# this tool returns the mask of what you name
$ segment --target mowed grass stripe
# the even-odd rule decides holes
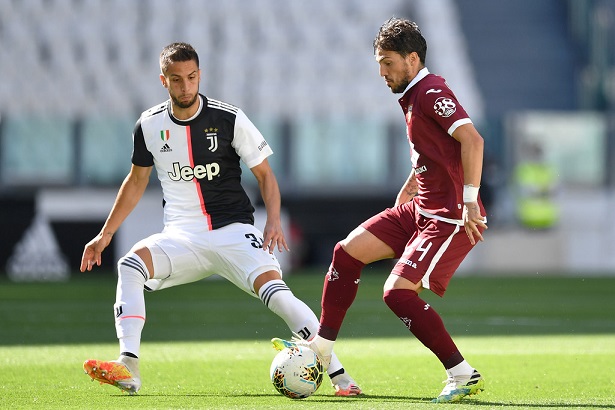
[[[615,334],[615,309],[612,302],[615,291],[615,278],[527,277],[462,277],[453,279],[445,297],[441,299],[427,291],[420,294],[442,317],[449,331],[455,336],[489,335],[586,334]],[[115,275],[111,272],[99,274],[75,274],[73,279],[64,283],[37,283],[15,284],[0,278],[0,345],[23,344],[52,344],[114,342],[115,338],[112,307],[115,299]],[[145,341],[199,341],[206,340],[255,339],[288,331],[283,321],[266,309],[261,301],[246,294],[224,280],[209,280],[146,294],[147,322],[143,335]],[[382,302],[382,285],[389,271],[382,269],[366,269],[355,302],[348,313],[341,332],[342,337],[406,337],[407,330]],[[290,274],[287,281],[295,293],[319,314],[323,274]]]

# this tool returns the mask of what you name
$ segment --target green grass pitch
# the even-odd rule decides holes
[[[118,353],[112,314],[116,282],[113,273],[75,274],[73,280],[63,283],[14,284],[0,278],[0,409],[85,409],[89,408],[190,409],[318,408],[365,409],[439,408],[452,405],[429,403],[443,387],[444,372],[436,358],[407,331],[381,301],[381,288],[388,271],[377,267],[365,269],[357,298],[349,312],[335,349],[339,357],[367,394],[359,398],[335,398],[327,377],[316,394],[305,400],[293,401],[278,394],[269,381],[269,366],[275,354],[268,341],[274,336],[289,337],[289,331],[281,320],[266,309],[258,299],[252,298],[222,280],[209,280],[145,295],[148,311],[141,352],[143,387],[138,396],[129,396],[112,387],[90,382],[80,367],[86,358],[115,359]],[[511,409],[615,409],[615,278],[582,278],[538,275],[513,277],[455,277],[443,300],[425,291],[422,295],[440,314],[466,358],[484,374],[487,390],[450,408]],[[289,275],[287,281],[295,293],[318,312],[323,276],[307,273]]]

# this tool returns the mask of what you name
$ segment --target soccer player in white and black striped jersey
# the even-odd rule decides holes
[[[173,43],[164,48],[160,56],[160,80],[171,98],[144,112],[136,123],[133,134],[132,167],[120,188],[113,207],[99,234],[85,246],[80,269],[88,271],[101,263],[101,253],[109,244],[114,234],[142,197],[154,167],[161,184],[164,200],[164,230],[140,241],[118,261],[118,281],[115,306],[115,325],[120,348],[119,359],[111,361],[86,360],[83,367],[92,379],[115,386],[133,395],[142,387],[139,367],[141,334],[146,318],[144,290],[155,291],[196,281],[215,274],[222,276],[247,293],[262,300],[269,309],[281,317],[292,331],[308,339],[316,335],[319,324],[317,317],[307,305],[295,296],[282,279],[282,271],[273,250],[289,250],[280,222],[281,200],[278,184],[267,159],[273,152],[262,135],[240,108],[199,94],[200,73],[198,53],[187,43]],[[241,162],[245,163],[257,180],[267,214],[266,223],[262,233],[254,226],[254,209],[241,184]],[[335,359],[327,369],[337,396],[361,395],[361,389],[345,371],[339,360]]]

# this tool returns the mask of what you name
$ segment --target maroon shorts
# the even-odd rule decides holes
[[[414,283],[422,282],[423,288],[429,289],[439,296],[443,296],[451,278],[465,257],[473,247],[468,238],[464,227],[435,219],[422,216],[415,207],[414,200],[396,207],[387,209],[365,221],[361,226],[384,242],[393,249],[398,260],[391,273],[398,275],[409,280]]]

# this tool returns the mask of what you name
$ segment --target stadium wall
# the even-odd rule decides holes
[[[539,230],[496,226],[485,233],[485,242],[479,243],[460,268],[459,275],[504,275],[512,273],[534,275],[615,275],[615,256],[611,248],[615,240],[615,222],[608,218],[610,210],[615,208],[615,192],[589,191],[580,196],[575,192],[562,193],[558,198],[563,213],[568,216],[566,222],[549,229]],[[21,245],[21,260],[41,262],[40,255],[46,255],[47,260],[65,260],[70,274],[77,271],[84,244],[98,233],[115,198],[115,190],[92,190],[70,189],[41,191],[33,200],[0,200],[3,216],[0,222],[2,231],[0,264],[6,269],[11,258],[15,258]],[[289,198],[284,201],[284,219],[285,229],[291,248],[291,253],[281,255],[281,262],[287,274],[301,267],[327,268],[334,245],[362,221],[390,204],[390,197],[367,198],[349,197],[343,200],[321,197]],[[123,254],[138,240],[162,229],[162,213],[160,191],[150,190],[117,233],[111,248],[103,254],[103,272],[114,269],[117,258]],[[23,280],[59,279],[67,277],[50,275],[51,267],[39,268],[28,274]],[[35,221],[46,220],[53,236],[51,241],[45,230],[33,229]],[[257,225],[264,224],[264,214],[261,207],[257,212]],[[29,230],[37,239],[28,239],[32,244],[24,246]],[[583,214],[574,211],[583,208]]]

